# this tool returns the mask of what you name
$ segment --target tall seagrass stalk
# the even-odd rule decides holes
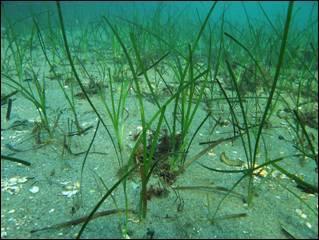
[[[253,168],[256,162],[257,150],[258,150],[260,138],[264,127],[267,116],[269,112],[270,108],[276,88],[279,79],[280,73],[281,68],[283,64],[285,51],[287,43],[290,24],[293,10],[293,6],[294,2],[292,0],[289,4],[287,14],[282,41],[281,44],[279,57],[273,82],[265,108],[258,130],[255,145],[252,162],[252,168]],[[251,172],[249,182],[249,188],[248,199],[248,203],[250,203],[252,199],[253,195],[253,186],[252,188],[253,180],[253,172]]]
[[[248,127],[247,114],[244,108],[237,83],[235,75],[227,59],[226,64],[236,91],[237,97],[238,97],[243,118],[245,131],[247,135],[247,141],[241,136],[242,141],[245,152],[247,163],[249,170],[248,204],[250,204],[252,200],[253,192],[253,177],[254,167],[256,163],[256,158],[260,139],[266,120],[267,119],[273,98],[279,78],[281,68],[283,64],[284,56],[285,51],[288,37],[288,33],[290,24],[293,7],[293,2],[290,2],[288,8],[286,20],[279,54],[278,61],[274,78],[269,94],[267,101],[256,136],[254,148],[252,148],[252,143],[250,135],[250,131]],[[266,80],[265,76],[258,62],[247,47],[246,47],[240,42],[228,33],[224,34],[232,40],[246,51],[255,63],[262,76]],[[239,123],[232,106],[230,102],[228,101],[230,108],[232,111],[232,115],[238,124]],[[218,81],[220,87],[224,94],[227,101],[228,98],[222,87]]]
[[[99,119],[106,130],[111,140],[113,146],[115,150],[117,158],[119,159],[119,157],[117,149],[113,138],[107,126],[99,113],[87,94],[85,89],[81,81],[77,72],[74,64],[71,55],[67,39],[66,35],[65,30],[64,24],[63,17],[60,4],[61,3],[57,2],[57,5],[59,17],[61,28],[64,44],[66,50],[67,56],[71,66],[72,71],[85,97],[95,113]]]
[[[256,137],[256,141],[254,147],[250,146],[252,144],[247,138],[248,142],[247,143],[242,136],[242,141],[246,156],[248,163],[249,161],[248,169],[240,170],[222,170],[211,168],[199,163],[203,167],[212,171],[228,173],[243,173],[239,180],[233,185],[228,194],[226,194],[218,204],[213,217],[214,218],[222,203],[226,198],[238,185],[241,181],[247,177],[249,177],[248,190],[248,196],[247,200],[248,204],[251,204],[253,197],[253,180],[254,172],[262,167],[272,164],[274,166],[278,166],[274,163],[281,161],[286,158],[292,156],[281,157],[273,160],[269,160],[259,166],[255,167],[257,152],[258,148],[260,139],[270,107],[274,94],[280,74],[280,70],[283,63],[284,58],[284,54],[287,42],[288,37],[288,33],[293,9],[293,2],[289,2],[284,30],[276,70],[270,92],[267,101],[258,130]],[[228,61],[226,61],[227,66],[232,80],[235,85],[238,99],[239,98],[240,103],[242,100],[240,94],[236,85],[236,80],[234,74],[230,65]],[[223,92],[232,112],[232,114],[238,124],[238,119],[229,100],[220,83],[217,81],[219,83],[220,87]],[[241,107],[242,113],[244,118],[246,118],[246,114],[241,103]],[[245,130],[246,134],[249,130],[245,119]]]
[[[77,72],[72,58],[71,55],[66,35],[65,30],[62,12],[61,7],[59,2],[57,2],[57,6],[59,18],[64,44],[66,50],[67,56],[71,66],[72,70],[73,73],[85,97],[95,113],[106,130],[115,151],[118,162],[121,162],[117,147],[113,138],[106,124],[87,94],[85,89],[79,77]],[[127,213],[128,206],[126,190],[126,177],[123,177],[114,187],[112,191],[117,187],[117,185],[124,182],[123,188],[124,186],[124,188],[126,216],[126,222],[124,223],[127,223],[128,215],[128,211]],[[104,200],[102,199],[92,212],[92,217],[94,213],[98,208],[104,201],[109,194],[107,193],[105,196]],[[82,227],[80,233],[79,231],[79,236],[80,236],[86,225],[89,221],[91,219],[88,219],[84,224]],[[126,173],[125,176],[127,176],[129,172]]]

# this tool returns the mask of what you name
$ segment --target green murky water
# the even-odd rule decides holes
[[[253,2],[234,3],[182,2],[97,2],[61,3],[60,9],[53,3],[34,3],[1,2],[1,238],[76,238],[86,222],[80,238],[317,238],[318,234],[318,30],[318,2],[279,3]],[[127,177],[122,176],[134,168]],[[93,219],[87,219],[91,212]]]

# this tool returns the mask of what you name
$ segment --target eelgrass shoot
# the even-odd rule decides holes
[[[254,147],[250,134],[251,134],[249,127],[248,128],[247,114],[245,109],[243,103],[235,75],[228,60],[226,58],[226,63],[232,82],[235,87],[236,94],[238,98],[240,105],[241,113],[244,123],[244,133],[240,135],[242,142],[246,158],[247,164],[247,168],[246,170],[223,171],[226,172],[232,173],[239,172],[245,173],[233,186],[230,191],[231,192],[245,177],[249,177],[247,202],[251,205],[254,191],[253,180],[254,172],[258,169],[262,167],[270,164],[274,164],[276,162],[284,160],[284,156],[274,160],[270,160],[266,159],[265,163],[258,166],[256,165],[257,161],[257,152],[259,148],[259,143],[265,123],[267,117],[269,113],[270,108],[276,88],[280,74],[281,67],[283,63],[286,46],[288,38],[288,34],[290,25],[293,8],[293,4],[291,1],[288,8],[286,20],[279,54],[278,61],[274,78],[264,111],[255,137],[256,139],[254,143]],[[227,95],[225,91],[218,80],[217,81],[226,99],[231,111],[236,126],[239,126],[239,120]],[[214,218],[222,202],[226,197],[224,197],[216,209],[214,214],[212,218]],[[224,172],[221,170],[213,169],[202,164],[200,165],[210,170]],[[241,44],[240,44],[245,50],[249,52],[250,51]],[[232,38],[236,43],[240,43],[236,39]],[[247,135],[246,140],[243,135],[243,134]],[[250,54],[253,59],[255,58]]]
[[[1,72],[3,87],[1,98],[3,124],[1,138],[3,173],[1,188],[4,195],[1,237],[8,238],[23,236],[31,238],[71,237],[76,238],[232,238],[237,237],[314,238],[317,234],[317,198],[318,126],[317,65],[317,3],[283,3],[277,5],[215,2],[209,3],[163,3],[77,4],[57,2],[57,11],[47,10],[39,13],[37,7],[25,18],[8,14],[15,4],[4,2],[1,6],[3,24],[1,30]],[[30,198],[25,221],[17,221],[16,228],[9,225],[26,209],[17,207],[21,201],[20,196]]]

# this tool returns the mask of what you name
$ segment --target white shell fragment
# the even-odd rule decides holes
[[[8,213],[10,214],[15,212],[15,209],[11,209],[13,210],[9,210]]]
[[[62,191],[62,195],[67,197],[71,197],[79,192],[80,187],[80,183],[81,182],[77,181],[76,182],[70,185],[68,185],[64,186],[64,190]]]
[[[298,208],[295,210],[298,215],[301,215],[303,213],[301,209]]]
[[[301,209],[297,209],[295,210],[296,212],[301,218],[306,219],[307,219],[307,215],[304,213],[303,213]]]
[[[17,186],[9,186],[4,190],[10,193],[11,195],[16,194],[20,192],[20,188]]]
[[[213,150],[212,150],[208,152],[208,155],[212,157],[216,156],[216,155]]]
[[[17,182],[20,183],[24,183],[28,181],[28,178],[26,177],[20,177],[22,178],[18,178]]]
[[[308,222],[306,222],[306,226],[310,229],[312,228],[312,225]]]
[[[38,193],[39,191],[39,187],[38,186],[34,186],[32,187],[28,190],[32,193]]]
[[[62,191],[62,195],[67,197],[71,197],[77,193],[79,191],[77,190],[73,190],[69,191]]]
[[[28,177],[25,177],[15,176],[8,179],[1,179],[1,191],[6,192],[7,192],[12,195],[15,194],[19,193],[22,187],[21,183],[22,184],[28,181]]]
[[[49,210],[49,213],[51,213],[55,211],[55,209],[53,208]]]
[[[18,178],[17,177],[13,177],[8,180],[8,185],[13,185],[17,184]]]

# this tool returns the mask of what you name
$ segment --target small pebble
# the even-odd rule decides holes
[[[271,176],[275,178],[279,176],[280,174],[280,172],[275,170],[275,171],[272,172]]]
[[[49,210],[49,213],[51,213],[55,211],[55,209],[53,208]]]
[[[61,182],[60,183],[60,184],[65,185],[69,184],[71,182],[69,181],[63,181]]]
[[[306,226],[311,229],[312,227],[312,225],[308,222],[306,222]]]
[[[301,216],[301,218],[306,219],[307,217],[307,215],[303,213],[299,216]]]
[[[8,213],[14,213],[15,211],[15,209],[11,209],[13,210],[8,211]]]
[[[22,177],[18,179],[17,182],[20,183],[24,183],[28,181],[27,177]]]
[[[209,150],[208,155],[213,157],[217,155],[212,151],[210,151]]]
[[[6,231],[2,231],[2,228],[1,230],[1,238],[3,238],[7,237],[7,232]]]
[[[80,187],[80,183],[81,182],[77,181],[74,183],[74,187],[77,189],[81,188]]]
[[[299,215],[303,214],[301,209],[297,209],[295,210],[298,215]]]
[[[32,193],[36,193],[39,192],[39,187],[37,186],[34,186],[28,190]]]
[[[13,177],[9,179],[8,184],[11,185],[15,185],[17,182],[18,178],[17,177]]]
[[[62,191],[62,195],[67,197],[71,197],[76,194],[77,194],[78,190],[71,190],[67,191]]]

